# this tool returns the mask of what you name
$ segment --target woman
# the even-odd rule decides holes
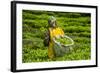
[[[61,28],[57,27],[57,25],[56,18],[52,16],[51,16],[49,20],[48,21],[49,26],[50,26],[48,30],[45,35],[45,39],[44,42],[45,46],[48,46],[48,56],[50,59],[54,59],[52,58],[56,57],[56,55],[54,51],[54,47],[53,49],[54,45],[54,43],[53,38],[60,37],[58,36],[63,36],[64,34],[63,30]]]

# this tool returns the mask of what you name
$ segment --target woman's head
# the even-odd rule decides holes
[[[51,16],[48,21],[48,23],[50,26],[51,27],[56,27],[57,26],[56,22],[56,18],[52,16]]]

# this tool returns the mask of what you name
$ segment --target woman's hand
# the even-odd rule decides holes
[[[65,36],[63,35],[59,35],[54,38],[63,38]]]
[[[63,35],[58,36],[61,38],[62,38],[65,36]]]

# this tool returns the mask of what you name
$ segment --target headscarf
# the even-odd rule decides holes
[[[51,16],[48,21],[49,25],[52,26],[51,22],[56,22],[56,18],[53,16]]]

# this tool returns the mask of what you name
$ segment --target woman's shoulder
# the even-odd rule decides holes
[[[62,28],[58,27],[57,28],[58,30],[62,30]]]

